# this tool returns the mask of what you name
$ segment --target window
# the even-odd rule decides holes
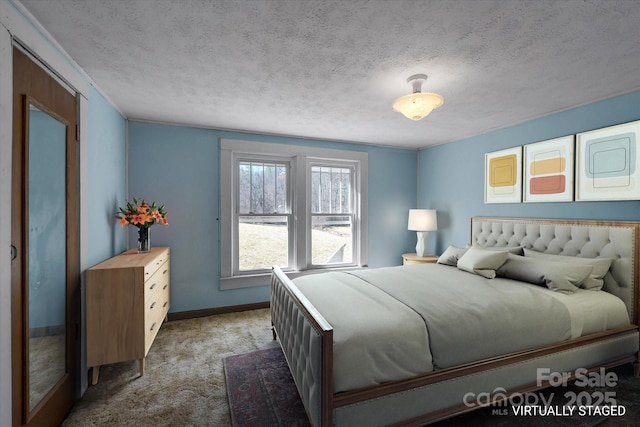
[[[285,268],[289,266],[290,231],[292,222],[289,195],[289,165],[281,162],[252,161],[240,160],[235,164],[238,175],[236,190],[238,203],[238,209],[234,217],[234,226],[237,226],[238,242],[238,272],[250,272],[263,270],[269,266],[275,265]]]
[[[265,278],[270,274],[271,267],[276,265],[293,275],[338,268],[366,266],[367,259],[366,212],[367,153],[319,148],[229,140],[222,139],[221,147],[221,287],[227,289],[266,284]]]
[[[352,264],[353,258],[353,225],[355,221],[352,196],[353,196],[352,184],[355,170],[350,167],[337,167],[330,164],[311,165],[311,264],[315,266],[342,263]]]

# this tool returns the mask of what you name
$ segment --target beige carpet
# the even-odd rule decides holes
[[[65,373],[65,334],[56,334],[29,338],[30,406],[33,409]]]
[[[68,417],[62,425],[67,427],[88,426],[185,427],[189,426],[208,427],[225,427],[231,424],[223,365],[223,357],[279,346],[277,342],[272,340],[269,311],[265,309],[164,323],[147,357],[145,375],[139,378],[137,361],[119,363],[102,367],[98,385],[90,387],[84,396],[74,407]],[[615,388],[617,401],[629,411],[625,417],[608,419],[602,425],[607,427],[636,425],[640,415],[640,389],[630,364],[619,368],[619,385]],[[479,425],[479,412],[475,412],[435,424],[445,426]],[[564,425],[556,419],[550,419],[548,425]],[[494,425],[499,419],[489,417],[487,425]]]
[[[102,367],[98,384],[89,388],[83,397],[74,407],[62,425],[68,427],[83,426],[165,426],[178,427],[195,426],[202,427],[231,425],[222,360],[227,356],[277,346],[277,342],[272,340],[269,311],[265,309],[185,320],[168,322],[163,325],[146,359],[145,376],[139,377],[137,361],[119,363]]]

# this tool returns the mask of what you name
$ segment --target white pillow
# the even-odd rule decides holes
[[[491,250],[485,249],[478,245],[474,245],[468,249],[464,255],[458,260],[457,265],[458,269],[482,276],[491,279],[496,277],[496,271],[506,260],[509,254],[508,250]]]

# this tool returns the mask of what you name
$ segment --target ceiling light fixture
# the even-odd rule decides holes
[[[401,113],[408,118],[412,120],[420,120],[428,115],[435,109],[443,105],[444,101],[443,96],[433,93],[422,93],[421,90],[422,83],[427,80],[427,75],[423,74],[418,74],[408,77],[407,82],[412,84],[414,93],[403,96],[395,100],[393,104],[393,110]]]

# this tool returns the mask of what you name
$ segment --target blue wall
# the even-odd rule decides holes
[[[482,135],[422,150],[419,154],[419,198],[420,207],[438,209],[439,230],[431,239],[437,240],[437,253],[441,253],[449,244],[462,245],[469,243],[469,225],[471,216],[487,216],[627,220],[640,220],[640,201],[530,203],[508,204],[484,204],[484,157],[485,153],[624,123],[640,119],[640,91],[572,109]]]
[[[125,247],[125,233],[116,223],[114,219],[118,206],[126,197],[126,123],[124,119],[105,99],[102,95],[91,86],[90,91],[88,114],[89,122],[87,153],[87,203],[89,215],[86,242],[86,255],[89,266],[94,265],[124,251]]]
[[[129,197],[137,197],[167,205],[169,227],[157,225],[151,228],[151,246],[171,246],[171,312],[178,312],[269,301],[269,286],[220,291],[220,246],[218,217],[220,209],[219,176],[220,139],[224,138],[340,149],[348,149],[367,152],[369,157],[369,265],[373,267],[401,264],[401,253],[411,251],[415,243],[415,236],[406,230],[408,209],[416,206],[416,191],[417,151],[283,137],[250,134],[130,121],[128,128],[128,181]],[[129,247],[136,246],[136,228],[129,227]]]

